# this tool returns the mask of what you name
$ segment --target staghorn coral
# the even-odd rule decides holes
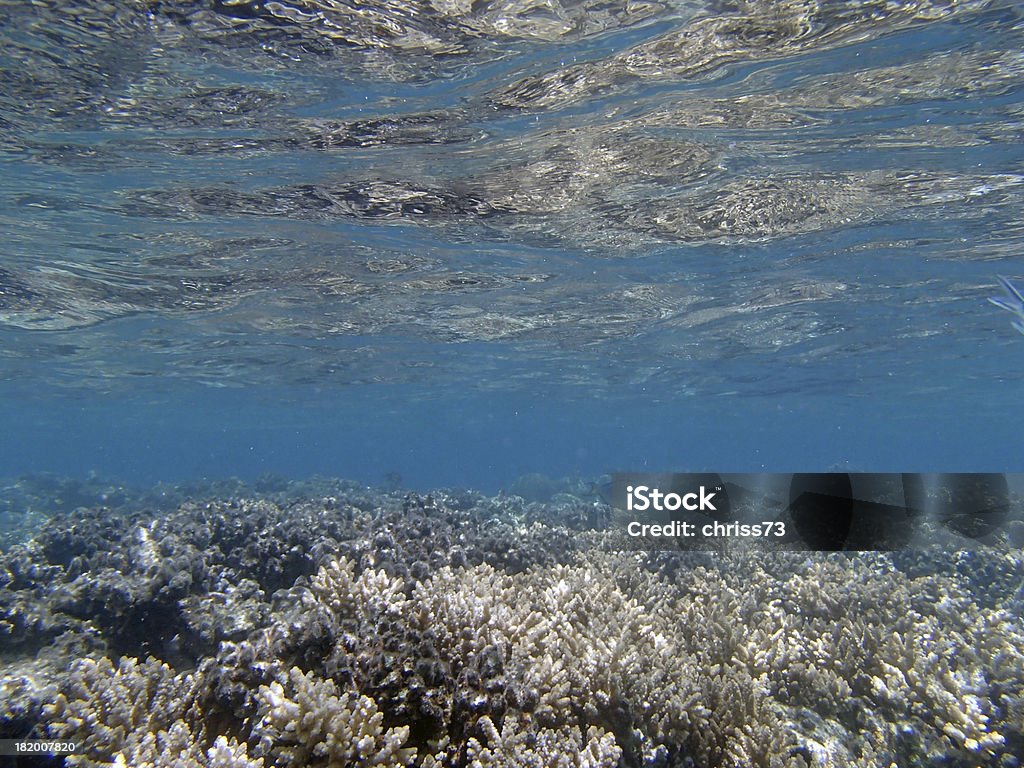
[[[883,722],[902,723],[900,733],[875,745],[902,756],[955,755],[961,759],[985,761],[1010,752],[1000,728],[1020,729],[1000,716],[989,703],[998,681],[1016,680],[1013,687],[1019,690],[1022,670],[1020,655],[1024,640],[1018,621],[1002,610],[980,610],[954,581],[925,577],[911,579],[898,573],[881,573],[865,568],[860,561],[833,561],[814,562],[806,572],[792,575],[784,587],[789,607],[777,619],[779,638],[773,644],[757,626],[751,638],[760,648],[757,667],[769,677],[774,692],[804,706],[831,709],[839,718],[874,717],[874,733],[885,733]],[[837,598],[853,576],[859,588],[845,600]]]
[[[66,631],[81,632],[98,625],[113,657],[154,655],[177,664],[193,664],[215,652],[220,642],[239,639],[270,624],[270,595],[316,573],[321,559],[341,553],[363,568],[384,569],[388,574],[421,578],[446,564],[493,562],[515,571],[539,563],[558,563],[579,545],[568,537],[551,537],[549,527],[538,523],[522,532],[516,505],[470,493],[439,492],[425,497],[395,493],[377,495],[342,484],[320,483],[317,490],[343,491],[345,495],[312,499],[283,494],[280,504],[264,498],[184,504],[169,514],[83,509],[53,517],[33,540],[0,552],[0,638],[29,650],[38,648]],[[461,534],[465,545],[453,545]]]
[[[443,569],[430,584],[420,584],[413,596],[419,624],[432,627],[438,644],[453,666],[491,646],[504,649],[509,676],[518,681],[518,692],[511,692],[512,706],[529,710],[541,725],[552,728],[608,726],[634,751],[661,743],[672,745],[706,765],[774,765],[769,756],[782,754],[797,738],[785,729],[780,712],[743,670],[727,672],[680,647],[673,639],[684,631],[672,613],[653,601],[645,607],[619,587],[613,571],[590,564],[536,570],[515,577],[483,566],[459,573]]]
[[[266,734],[284,734],[301,711],[311,708],[309,733],[323,731],[332,711],[352,706],[354,693],[340,694],[331,676],[352,684],[398,727],[421,752],[420,765],[460,765],[466,754],[485,766],[538,760],[537,734],[561,745],[566,760],[591,741],[582,737],[593,728],[614,741],[626,764],[637,764],[655,754],[708,766],[861,765],[949,757],[993,766],[1019,746],[1024,637],[1005,611],[980,608],[953,577],[910,577],[894,569],[886,557],[734,556],[719,567],[674,568],[671,579],[655,571],[666,565],[663,556],[596,554],[575,563],[508,573],[487,565],[444,569],[414,583],[340,559],[327,562],[298,594],[297,612],[306,618],[272,631],[278,659],[300,654],[316,671],[288,673],[289,694],[279,681],[261,687],[260,698]],[[307,739],[276,747],[286,765],[302,760]],[[429,728],[416,713],[428,705],[433,708]],[[322,698],[331,702],[318,710],[307,703]],[[531,737],[512,737],[524,728]],[[853,731],[836,723],[859,724]]]
[[[382,727],[383,715],[372,698],[349,692],[340,695],[332,680],[317,680],[312,673],[303,674],[298,668],[292,668],[288,677],[288,692],[278,681],[260,689],[265,713],[259,726],[264,750],[280,756],[286,766],[323,766],[327,768],[344,768],[348,766],[406,766],[415,758],[417,749],[403,747],[410,731],[407,726],[386,729]]]
[[[357,578],[354,563],[346,558],[330,561],[318,570],[310,584],[310,591],[317,604],[328,611],[335,619],[343,621],[355,620],[364,625],[370,625],[386,614],[399,614],[403,611],[405,600],[402,578],[390,578],[385,571],[364,570]]]
[[[85,757],[69,757],[70,764],[98,762],[111,763],[118,752],[136,749],[143,741],[179,720],[185,711],[193,683],[192,676],[177,676],[170,667],[152,658],[141,663],[135,658],[122,658],[116,667],[106,658],[95,660],[86,658],[75,664],[59,695],[42,710],[53,738],[73,740],[83,746]]]
[[[240,744],[223,736],[218,736],[213,745],[205,751],[198,745],[186,723],[179,719],[166,731],[162,730],[156,733],[148,733],[130,750],[119,752],[112,763],[113,768],[263,768],[263,758],[249,758],[246,744]]]
[[[204,748],[202,734],[194,731],[189,720],[202,714],[193,710],[195,681],[193,676],[176,674],[165,664],[151,658],[141,663],[133,658],[122,658],[116,667],[106,657],[97,661],[86,658],[77,663],[62,690],[42,711],[51,737],[78,742],[81,752],[65,759],[68,766],[130,766],[134,768],[263,768],[263,759],[249,757],[246,745],[219,734],[209,748]]]
[[[181,634],[184,675],[157,659],[79,660],[54,692],[28,683],[29,668],[12,664],[4,672],[19,703],[5,718],[9,728],[41,718],[50,736],[82,739],[88,750],[69,765],[183,766],[410,765],[420,768],[531,765],[737,768],[786,766],[965,765],[1007,768],[1024,749],[1024,639],[1013,586],[1023,569],[1020,551],[980,548],[968,555],[751,553],[573,553],[531,503],[473,496],[375,497],[358,492],[347,498],[295,504],[296,518],[313,526],[303,534],[275,504],[238,502],[179,510],[176,525],[136,520],[103,548],[81,548],[80,576],[108,573],[119,560],[138,565],[125,576],[144,580],[185,551],[203,552],[189,588],[176,593],[178,614],[205,630]],[[70,656],[111,654],[110,624],[68,621],[61,644],[26,629],[15,653],[43,645],[55,670]],[[16,551],[18,578],[0,589],[23,598],[45,591],[49,579],[63,585],[65,564],[50,562],[31,541]],[[508,559],[500,544],[525,533],[546,546],[529,560]],[[279,535],[295,545],[307,538],[296,580],[268,598],[300,555],[285,553]],[[276,552],[284,558],[254,579],[247,569],[252,557]],[[247,514],[277,530],[250,547],[243,542],[252,532]],[[139,531],[150,530],[181,538],[149,547]],[[220,627],[236,605],[245,614]],[[36,719],[32,707],[52,698]]]
[[[589,728],[584,736],[577,727],[567,727],[556,730],[536,728],[529,718],[522,716],[506,718],[500,732],[488,716],[484,716],[477,723],[482,739],[470,738],[467,744],[467,756],[469,768],[614,768],[621,755],[621,749],[615,743],[613,735],[595,727]],[[436,765],[431,758],[423,762],[423,768]]]

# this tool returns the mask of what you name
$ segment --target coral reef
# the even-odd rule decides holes
[[[0,670],[2,729],[80,741],[82,748],[67,764],[106,766],[413,766],[417,768],[519,766],[582,768],[939,765],[1013,766],[1024,748],[1024,629],[1019,621],[1024,558],[1006,545],[953,554],[935,551],[889,554],[615,552],[613,538],[589,527],[595,502],[557,493],[548,504],[454,492],[424,497],[352,487],[336,496],[275,502],[262,499],[183,504],[167,515],[82,510],[53,518],[35,538],[0,555],[0,618],[12,656]]]
[[[416,757],[417,749],[402,747],[410,735],[408,726],[386,729],[382,728],[383,716],[372,698],[351,691],[340,695],[332,680],[315,680],[312,673],[303,674],[297,667],[289,672],[289,693],[277,682],[261,688],[260,694],[265,712],[258,729],[265,744],[264,751],[277,753],[285,765],[296,766],[321,765],[337,768],[353,765],[366,766],[393,766],[408,765]]]
[[[589,728],[584,738],[577,727],[569,727],[558,730],[546,729],[531,729],[523,716],[505,718],[500,733],[489,717],[483,716],[478,723],[482,740],[472,737],[467,744],[468,765],[472,768],[512,768],[516,767],[537,768],[552,766],[559,768],[611,768],[617,764],[622,751],[616,744],[612,735],[595,727]],[[438,765],[431,757],[422,764],[427,767]]]

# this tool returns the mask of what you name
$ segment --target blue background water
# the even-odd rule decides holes
[[[3,439],[3,464],[10,475],[44,470],[80,476],[90,473],[142,482],[236,476],[251,480],[268,471],[301,478],[314,474],[348,477],[379,485],[389,472],[398,472],[408,487],[466,486],[494,491],[528,472],[589,477],[623,468],[665,471],[686,468],[727,468],[731,471],[823,471],[837,465],[857,470],[956,471],[1017,471],[1018,423],[997,404],[962,404],[951,398],[922,402],[909,409],[892,402],[853,404],[823,396],[788,404],[783,400],[724,397],[717,403],[649,403],[641,396],[589,403],[553,396],[550,390],[513,397],[463,393],[425,405],[381,404],[376,394],[367,387],[344,395],[316,393],[307,403],[280,403],[272,393],[196,392],[185,401],[169,399],[142,402],[97,398],[97,402],[20,405],[7,419],[10,430]],[[997,387],[980,388],[997,395]]]
[[[489,114],[484,98],[513,81],[580,61],[600,61],[685,23],[685,14],[562,43],[517,43],[495,58],[413,79],[343,73],[348,63],[307,57],[256,72],[258,57],[213,61],[198,47],[152,57],[187,82],[262,88],[289,96],[264,122],[217,125],[216,114],[194,127],[169,127],[171,116],[113,118],[105,82],[87,119],[60,118],[13,91],[3,103],[9,139],[0,189],[6,245],[1,266],[33,275],[36,288],[61,272],[50,317],[89,315],[67,327],[5,312],[0,330],[0,475],[48,471],[77,476],[95,472],[141,483],[202,477],[325,474],[378,483],[395,471],[409,487],[464,486],[494,491],[525,473],[595,476],[612,470],[821,471],[837,466],[874,471],[1024,471],[1020,441],[1024,341],[986,297],[997,293],[996,274],[1021,278],[1021,82],[1013,70],[999,87],[967,82],[838,111],[802,107],[820,119],[802,126],[660,129],[715,148],[719,189],[754,175],[919,173],[922,197],[905,211],[875,211],[800,231],[687,240],[603,226],[594,209],[522,215],[509,224],[402,216],[386,221],[272,212],[204,211],[139,213],[125,203],[134,193],[227,187],[254,192],[343,179],[469,178],[530,159],[529,140],[649,113],[682,98],[724,101],[825,88],[823,77],[914,63],[941,54],[1019,54],[1023,35],[1016,6],[983,4],[977,13],[813,49],[727,63],[697,77],[634,83],[551,108]],[[308,299],[308,280],[288,278],[290,269],[332,268],[351,251],[362,258],[420,255],[445,274],[550,274],[543,288],[527,282],[466,300],[476,314],[498,306],[509,317],[524,301],[575,315],[553,329],[489,337],[458,323],[458,297],[408,295],[409,316],[388,327],[388,280],[375,283],[380,292],[341,297],[338,318],[374,313],[372,321],[317,327],[335,298]],[[274,120],[340,120],[446,111],[472,136],[454,145],[315,151],[301,146],[185,152],[174,143],[278,136]],[[193,308],[145,303],[146,285],[186,280],[181,263],[164,272],[155,257],[194,251],[190,238],[221,247],[195,274],[251,261],[282,273],[234,302]],[[838,284],[842,288],[805,302],[744,304],[765,287]],[[661,304],[609,325],[610,313],[629,310],[629,288],[667,287]],[[136,62],[129,52],[101,64],[122,79],[119,99],[127,100]],[[640,192],[626,208],[654,220],[662,198]],[[66,101],[85,103],[90,86],[79,83]],[[265,247],[230,245],[247,237],[274,240]],[[700,179],[679,189],[702,190]],[[92,308],[74,303],[88,293]]]

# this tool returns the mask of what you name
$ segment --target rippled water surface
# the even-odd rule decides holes
[[[1018,3],[922,0],[915,2],[549,2],[224,0],[0,3],[0,218],[0,373],[10,429],[2,442],[6,457],[28,455],[43,468],[89,464],[91,434],[116,461],[139,439],[172,471],[238,471],[279,468],[272,445],[304,446],[311,455],[383,452],[365,470],[464,467],[445,476],[471,484],[483,466],[589,471],[717,462],[716,468],[822,469],[841,462],[874,469],[1012,469],[1024,367],[1024,339],[986,298],[999,293],[998,275],[1022,279],[1024,17]],[[405,436],[422,447],[382,450]],[[246,449],[267,455],[243,467]],[[214,434],[226,453],[208,452]]]

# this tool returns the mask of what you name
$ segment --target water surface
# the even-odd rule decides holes
[[[304,2],[7,3],[0,12],[0,218],[0,374],[3,474],[43,470],[166,479],[200,476],[327,473],[373,481],[397,471],[411,484],[498,488],[525,472],[596,474],[613,469],[822,470],[835,466],[881,471],[1022,470],[1015,464],[1024,346],[1004,314],[985,300],[998,292],[997,274],[1021,279],[1023,21],[1017,4],[996,2],[486,3],[395,0],[374,5]]]

